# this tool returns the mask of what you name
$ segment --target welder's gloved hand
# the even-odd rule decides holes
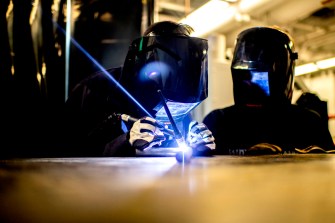
[[[212,152],[216,147],[215,140],[213,136],[211,131],[208,129],[206,125],[202,123],[198,123],[197,121],[192,121],[189,125],[189,131],[187,137],[187,142],[189,146],[193,149],[193,154],[196,155],[210,155]]]
[[[165,136],[164,135],[155,124],[156,120],[150,117],[147,117],[147,116],[140,119],[135,122],[130,130],[129,143],[134,147],[137,149],[142,150],[153,147],[153,146],[162,144],[160,143],[165,140]]]

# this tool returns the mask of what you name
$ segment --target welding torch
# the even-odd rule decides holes
[[[166,134],[171,136],[175,136],[174,131],[171,130],[164,127],[164,125],[156,120],[154,124],[159,128],[159,130]],[[138,119],[126,114],[116,114],[120,119],[126,122],[129,122],[133,123],[139,120],[140,119]]]
[[[192,156],[192,149],[188,147],[183,137],[177,128],[177,133],[176,135],[175,131],[165,128],[164,125],[156,120],[154,124],[164,133],[168,135],[173,136],[177,142],[178,145],[181,150],[181,151],[176,153],[176,160],[180,163],[189,163]],[[126,114],[116,114],[117,118],[122,120],[128,123],[133,123],[139,120],[140,119],[138,119]]]
[[[157,91],[161,98],[162,103],[169,120],[172,126],[173,130],[168,129],[164,127],[164,125],[156,120],[154,124],[159,128],[162,132],[174,137],[181,151],[176,153],[176,160],[181,163],[186,163],[190,162],[192,155],[192,148],[189,147],[186,142],[183,136],[180,132],[172,116],[166,103],[165,97],[163,95],[161,91],[162,90]],[[116,114],[117,117],[122,120],[126,122],[135,122],[139,120],[126,114]]]
[[[167,115],[171,123],[174,133],[174,137],[176,140],[178,145],[181,150],[181,151],[176,153],[176,160],[181,163],[186,163],[190,162],[192,155],[192,148],[191,148],[187,145],[183,136],[180,132],[174,120],[166,103],[166,100],[161,90],[156,91],[159,95],[164,108]]]

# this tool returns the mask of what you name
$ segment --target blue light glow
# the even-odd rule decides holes
[[[119,82],[111,75],[107,72],[105,68],[101,65],[84,49],[76,40],[71,37],[72,38],[69,38],[74,45],[75,46],[97,66],[110,81],[111,81],[121,90],[147,115],[151,117],[153,116],[135,99]],[[64,33],[65,33],[63,29],[62,28],[58,26],[63,32]],[[66,37],[68,37],[69,33],[66,33]]]
[[[148,78],[157,81],[156,79],[158,78],[161,80],[165,79],[166,76],[169,75],[169,70],[170,70],[169,66],[162,62],[157,62],[151,62],[143,66],[143,67],[140,72],[141,79],[144,80]],[[159,84],[158,82],[157,84]]]
[[[258,85],[269,97],[270,94],[270,90],[269,81],[268,72],[252,71],[251,72],[252,77],[251,82],[252,82]]]

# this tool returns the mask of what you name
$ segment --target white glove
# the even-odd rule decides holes
[[[143,117],[135,122],[130,130],[130,134],[129,143],[134,147],[137,149],[142,150],[153,147],[155,145],[159,145],[162,143],[161,142],[165,140],[165,136],[164,135],[155,124],[157,121],[154,119],[150,117]]]
[[[187,141],[190,147],[191,147],[197,151],[195,152],[205,152],[209,150],[211,150],[209,151],[215,150],[216,146],[214,136],[213,138],[212,132],[208,129],[206,125],[202,123],[198,123],[197,121],[191,121],[189,125],[189,131],[187,137]]]

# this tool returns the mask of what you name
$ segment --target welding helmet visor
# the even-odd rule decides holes
[[[240,33],[237,38],[231,67],[234,91],[234,96],[235,104],[252,105],[274,104],[291,103],[293,87],[295,59],[297,59],[297,53],[293,52],[294,48],[291,38],[285,33],[277,29],[268,27],[254,27],[246,30]]]
[[[122,74],[121,83],[153,116],[166,116],[161,98],[157,91],[160,90],[165,98],[170,111],[173,117],[182,117],[188,113],[202,101],[208,97],[208,45],[207,40],[199,38],[184,36],[146,36],[134,40],[130,46],[124,65]]]

